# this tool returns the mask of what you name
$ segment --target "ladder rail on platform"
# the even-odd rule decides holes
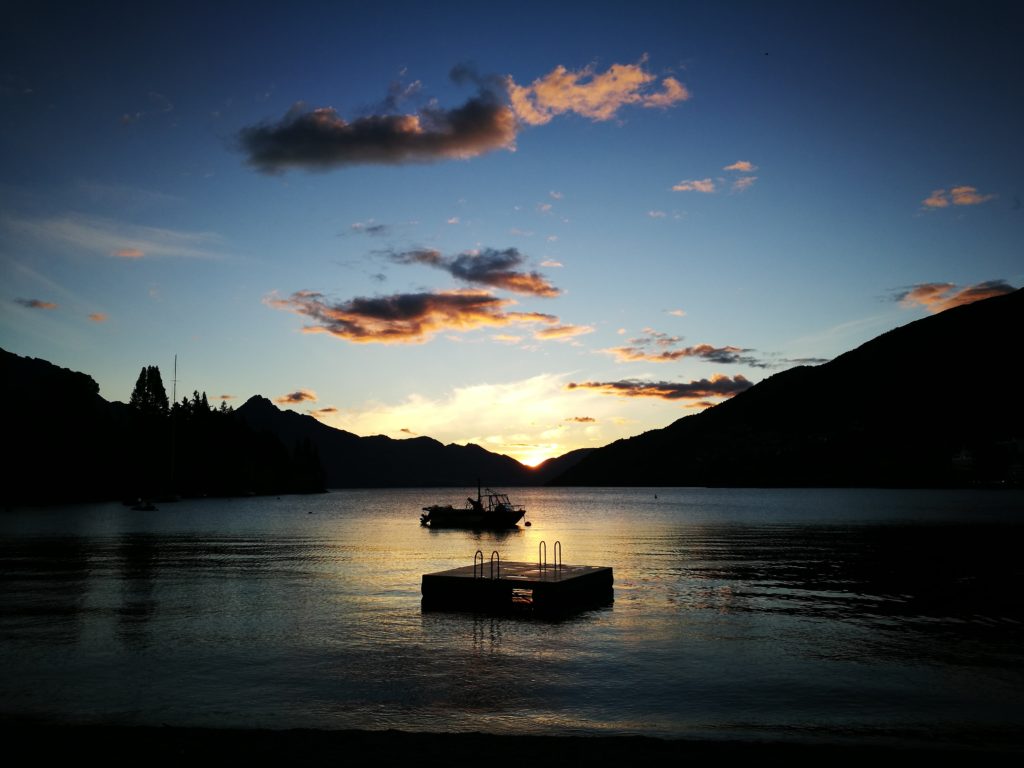
[[[541,540],[538,544],[538,566],[540,570],[544,570],[547,565],[547,549],[545,540]]]
[[[481,550],[478,549],[474,555],[473,572],[473,579],[478,578],[477,573],[477,558],[479,555],[479,578],[483,578],[484,555]]]
[[[500,563],[500,555],[498,550],[492,551],[490,564],[491,572],[491,579],[495,579],[495,558],[497,558],[497,578],[500,579],[500,572],[501,568]]]

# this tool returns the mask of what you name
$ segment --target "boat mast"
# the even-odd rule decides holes
[[[173,495],[175,492],[176,484],[175,480],[176,458],[176,419],[174,415],[174,408],[177,404],[176,395],[177,373],[177,356],[175,353],[174,362],[172,384],[172,397],[170,414],[171,418],[171,436],[170,477],[171,487],[169,492]]]

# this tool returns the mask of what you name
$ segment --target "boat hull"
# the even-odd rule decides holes
[[[472,509],[463,509],[445,506],[424,507],[424,513],[421,517],[421,524],[434,528],[501,529],[515,527],[525,514],[525,510],[493,511],[480,511]]]

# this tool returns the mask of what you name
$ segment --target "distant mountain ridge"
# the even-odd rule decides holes
[[[1024,404],[1018,370],[1020,329],[1024,328],[1024,289],[1009,294],[946,310],[890,331],[820,366],[792,368],[770,377],[724,403],[666,426],[598,449],[554,480],[558,485],[655,486],[855,486],[928,487],[1023,484]]]
[[[326,486],[336,488],[370,487],[473,487],[478,481],[490,486],[519,486],[543,484],[586,456],[589,450],[575,451],[531,468],[506,455],[493,453],[477,445],[443,444],[429,437],[394,439],[381,435],[362,437],[323,424],[313,417],[279,409],[265,397],[255,395],[236,410],[236,414],[254,428],[272,433],[288,444],[306,438],[316,447],[326,474]]]

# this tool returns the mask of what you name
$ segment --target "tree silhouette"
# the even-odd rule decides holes
[[[169,409],[169,405],[159,368],[151,365],[142,368],[130,398],[129,405],[148,415],[166,415]]]

